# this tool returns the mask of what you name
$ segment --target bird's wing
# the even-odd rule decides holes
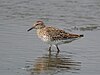
[[[48,27],[45,29],[47,34],[49,35],[47,36],[50,36],[52,40],[62,40],[70,38],[78,38],[80,35],[68,33],[63,30],[61,30],[57,28],[52,27]]]

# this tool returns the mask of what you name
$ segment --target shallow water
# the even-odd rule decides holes
[[[49,0],[51,1],[45,0],[0,0],[0,75],[68,75],[66,74],[75,75],[99,75],[100,73],[100,39],[99,41],[100,33],[100,0]],[[60,50],[61,50],[59,54],[56,53],[56,49],[54,47],[53,49],[51,53],[51,55],[48,51],[48,45],[47,45],[37,38],[37,37],[34,30],[30,32],[27,32],[27,29],[31,27],[32,25],[36,20],[42,20],[48,25],[49,25],[63,29],[66,31],[73,33],[84,34],[84,38],[82,38],[71,43],[59,46]]]

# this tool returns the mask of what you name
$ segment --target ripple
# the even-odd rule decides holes
[[[71,28],[71,30],[75,30],[86,31],[91,31],[96,30],[100,30],[100,26],[93,24],[88,24],[90,25],[80,26],[75,26]]]

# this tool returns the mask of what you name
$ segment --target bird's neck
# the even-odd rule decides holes
[[[38,37],[41,38],[44,36],[42,34],[44,33],[42,31],[43,27],[42,29],[38,29],[36,30],[37,32]]]

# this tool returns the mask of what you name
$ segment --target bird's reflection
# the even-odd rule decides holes
[[[30,75],[35,75],[39,74],[39,75],[43,74],[44,75],[51,74],[55,74],[61,72],[74,72],[80,70],[80,66],[81,62],[77,62],[74,60],[73,60],[71,55],[65,55],[57,53],[52,53],[52,55],[50,51],[49,53],[42,56],[43,57],[38,57],[36,60],[34,65],[32,65],[32,66],[28,71],[32,74]]]

